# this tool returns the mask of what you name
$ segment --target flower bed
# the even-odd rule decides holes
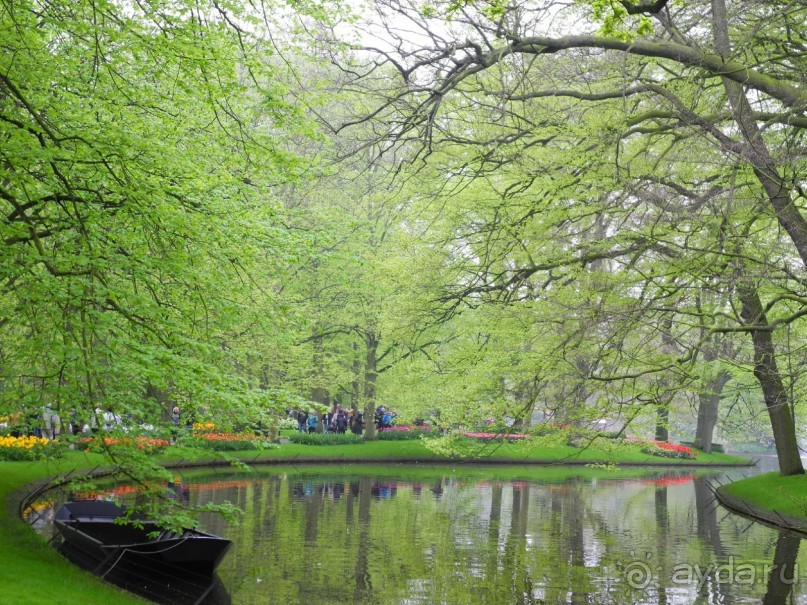
[[[698,452],[686,446],[663,441],[645,441],[640,449],[644,453],[651,455],[670,458],[695,460]]]
[[[137,437],[103,437],[81,438],[77,442],[84,446],[86,452],[98,452],[105,448],[114,447],[132,447],[149,452],[156,452],[164,450],[169,444],[168,440],[162,439],[139,436]]]
[[[49,444],[49,440],[43,438],[31,436],[14,437],[10,436],[0,436],[0,460],[5,461],[31,461],[40,458]]]
[[[216,427],[215,423],[210,422],[206,422],[202,423],[198,422],[194,423],[192,427],[194,432],[209,432],[213,431]]]

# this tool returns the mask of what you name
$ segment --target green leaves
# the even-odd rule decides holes
[[[231,343],[247,330],[271,339],[283,314],[272,293],[274,285],[304,245],[282,222],[270,188],[296,179],[302,163],[286,147],[287,138],[313,132],[297,105],[286,100],[286,90],[264,52],[266,31],[241,4],[203,6],[178,0],[125,6],[103,2],[44,3],[26,2],[0,8],[0,34],[5,48],[0,59],[0,121],[4,143],[0,171],[0,237],[6,242],[0,257],[0,307],[6,320],[0,324],[2,409],[36,408],[47,401],[67,411],[78,407],[85,418],[98,405],[159,421],[169,398],[191,409],[284,405],[255,395],[260,379],[245,350]],[[145,396],[160,391],[163,399]]]
[[[579,2],[584,5],[590,5],[593,19],[601,24],[600,35],[612,37],[625,42],[633,41],[636,36],[647,36],[653,33],[654,28],[652,19],[647,15],[630,15],[624,3],[618,0],[595,0]]]

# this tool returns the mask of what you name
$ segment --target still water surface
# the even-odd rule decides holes
[[[300,603],[308,605],[323,604],[608,603],[701,604],[763,603],[769,605],[807,602],[807,550],[798,535],[784,533],[727,512],[715,502],[709,486],[761,470],[597,471],[585,468],[411,467],[265,467],[249,473],[210,470],[183,475],[184,493],[191,503],[232,501],[246,512],[239,527],[212,516],[202,517],[204,529],[236,542],[218,572],[232,604]],[[43,533],[51,531],[47,524],[40,524]]]

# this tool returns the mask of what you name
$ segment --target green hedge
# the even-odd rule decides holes
[[[216,451],[243,451],[259,449],[267,449],[275,446],[267,438],[248,436],[244,435],[241,439],[237,436],[229,436],[229,438],[220,440],[206,439],[200,436],[188,437],[182,441],[185,445]]]

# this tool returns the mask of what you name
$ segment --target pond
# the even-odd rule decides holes
[[[800,580],[800,567],[807,569],[801,538],[731,514],[715,502],[709,485],[739,477],[743,471],[630,469],[613,472],[579,467],[403,466],[314,466],[310,467],[261,467],[251,473],[207,470],[183,474],[183,492],[190,502],[230,501],[246,511],[240,526],[229,525],[218,517],[204,516],[201,523],[208,532],[231,538],[235,544],[218,571],[224,590],[209,602],[241,604],[296,603],[428,604],[501,603],[704,603],[807,603],[807,589]],[[38,509],[36,526],[49,536],[48,509]]]

